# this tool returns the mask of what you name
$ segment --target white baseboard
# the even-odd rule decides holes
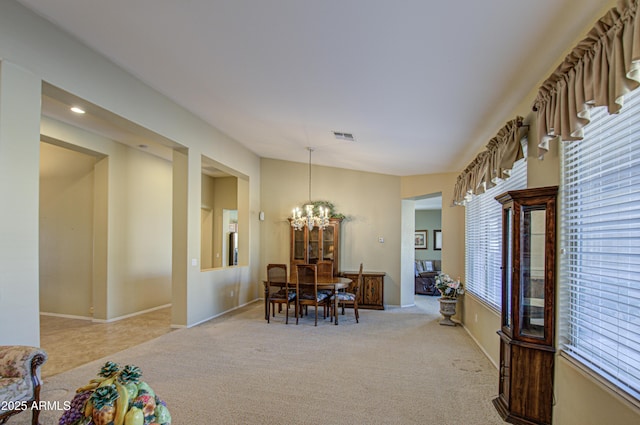
[[[199,321],[193,324],[192,324],[185,326],[180,325],[179,327],[185,327],[190,328],[206,322],[236,310],[244,307],[253,303],[257,302],[261,300],[264,302],[264,298],[258,298],[230,309],[215,315],[211,316],[210,317]]]
[[[80,320],[86,320],[91,321],[93,317],[87,316],[81,316],[64,314],[45,312],[38,313],[42,316],[47,316],[64,318]]]
[[[93,322],[98,323],[110,323],[136,316],[162,309],[167,308],[172,306],[172,303],[163,305],[144,310],[125,315],[114,318],[108,319],[92,319]]]
[[[469,331],[466,326],[465,327],[463,323],[459,323],[463,328],[465,331],[471,338],[474,342],[487,358],[494,366],[498,371],[499,367],[497,363],[495,363],[488,353],[479,342]]]

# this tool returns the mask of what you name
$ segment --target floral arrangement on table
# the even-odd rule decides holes
[[[459,295],[464,294],[464,287],[459,278],[457,280],[453,280],[448,274],[440,273],[435,277],[435,283],[437,288],[441,294],[442,298],[451,299],[457,299]]]
[[[99,378],[92,379],[89,384],[77,389],[75,395],[70,404],[70,409],[66,410],[59,421],[59,425],[171,425],[171,417],[165,402],[160,399],[148,384],[140,380],[142,373],[138,366],[126,365],[121,371],[117,364],[112,362],[106,362],[99,373]]]

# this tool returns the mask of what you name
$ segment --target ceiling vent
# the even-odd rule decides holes
[[[348,133],[333,131],[333,133],[336,139],[340,140],[355,141],[353,134],[349,133]]]

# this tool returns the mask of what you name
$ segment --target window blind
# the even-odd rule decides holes
[[[502,180],[482,194],[474,196],[465,203],[465,266],[466,290],[475,295],[494,309],[500,310],[501,304],[502,221],[502,205],[494,198],[508,190],[525,189],[527,184],[526,149],[526,143],[524,143],[524,158],[516,162],[512,168],[510,178]]]
[[[624,109],[618,115],[609,115],[604,107],[593,110],[591,123],[585,127],[584,141],[562,143],[561,215],[561,245],[562,249],[560,283],[567,311],[560,314],[566,319],[564,351],[634,398],[640,401],[640,89],[626,97]]]

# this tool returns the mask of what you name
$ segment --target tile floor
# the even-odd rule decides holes
[[[49,358],[43,366],[41,371],[43,378],[49,377],[97,359],[101,358],[162,335],[172,331],[171,324],[171,308],[167,307],[137,316],[110,323],[94,323],[88,320],[73,319],[44,315],[40,316],[41,347],[48,353]]]

